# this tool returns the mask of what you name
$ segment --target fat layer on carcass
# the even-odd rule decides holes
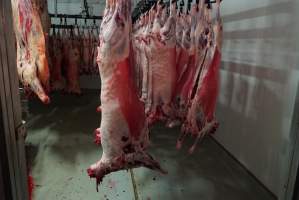
[[[69,93],[80,95],[81,94],[81,90],[79,82],[79,71],[81,58],[80,53],[80,44],[79,35],[75,34],[72,31],[70,36],[67,40],[64,45],[64,52],[65,58],[64,56],[66,67],[66,78],[67,82],[65,90],[68,94]]]

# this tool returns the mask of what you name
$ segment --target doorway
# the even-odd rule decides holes
[[[0,96],[0,101],[1,117],[0,123],[1,127],[0,138],[0,156],[1,160],[0,165],[1,178],[4,192],[4,199],[11,200],[28,200],[26,161],[25,158],[24,136],[26,132],[22,122],[22,116],[21,107],[18,88],[19,88],[19,82],[17,77],[16,58],[16,52],[15,48],[11,48],[12,44],[15,44],[15,38],[14,34],[11,1],[0,1],[0,16],[6,16],[4,17],[0,17]]]
[[[299,168],[298,167],[297,172],[296,183],[295,184],[294,193],[293,200],[299,200],[299,178],[298,174],[299,170],[298,172]]]

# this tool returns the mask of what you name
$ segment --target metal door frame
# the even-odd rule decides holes
[[[19,131],[22,126],[22,115],[19,91],[19,81],[17,76],[16,57],[15,38],[13,26],[13,22],[11,2],[10,0],[1,0],[0,3],[0,96],[2,121],[4,130],[5,146],[7,155],[5,162],[7,162],[9,172],[11,195],[13,200],[29,200],[28,194],[27,175],[25,152],[24,137],[20,136],[24,133]]]
[[[11,186],[10,188],[11,183],[9,175],[9,168],[7,160],[7,154],[5,141],[4,134],[4,127],[2,115],[0,115],[0,199],[4,199],[4,200],[8,199],[12,199],[12,195]],[[2,113],[2,110],[0,105],[0,113]]]
[[[293,118],[292,122],[291,133],[292,145],[291,149],[292,149],[290,158],[291,158],[289,171],[288,174],[288,179],[285,188],[285,192],[281,198],[281,199],[288,200],[293,200],[293,198],[298,169],[299,165],[299,85],[298,83],[297,89],[297,93],[295,102]]]

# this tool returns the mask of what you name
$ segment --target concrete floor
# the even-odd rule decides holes
[[[100,158],[102,149],[93,145],[93,132],[100,122],[100,116],[94,111],[99,103],[98,92],[92,91],[85,91],[84,97],[76,97],[57,94],[52,97],[52,104],[48,106],[41,105],[38,101],[31,101],[29,107],[31,114],[29,120],[29,130],[27,141],[28,159],[36,185],[34,196],[35,200],[134,200],[244,200],[270,200],[275,199],[262,187],[220,147],[210,138],[205,139],[193,156],[187,154],[188,141],[180,152],[175,149],[176,138],[180,132],[176,129],[166,129],[161,124],[154,127],[151,134],[152,144],[150,151],[161,163],[164,168],[168,170],[169,174],[165,176],[143,168],[118,172],[107,176],[97,192],[95,181],[89,179],[86,173],[86,168]]]

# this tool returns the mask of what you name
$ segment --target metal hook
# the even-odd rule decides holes
[[[198,13],[199,9],[199,0],[196,0],[196,10]]]
[[[184,0],[181,0],[180,5],[180,13],[183,13],[183,9],[184,5],[185,5]]]
[[[209,0],[205,0],[205,4],[207,4],[207,8],[210,9],[211,9],[211,4],[213,3]]]
[[[188,14],[191,9],[191,4],[193,0],[188,0],[187,8]],[[208,1],[209,1],[210,0],[208,0]]]

